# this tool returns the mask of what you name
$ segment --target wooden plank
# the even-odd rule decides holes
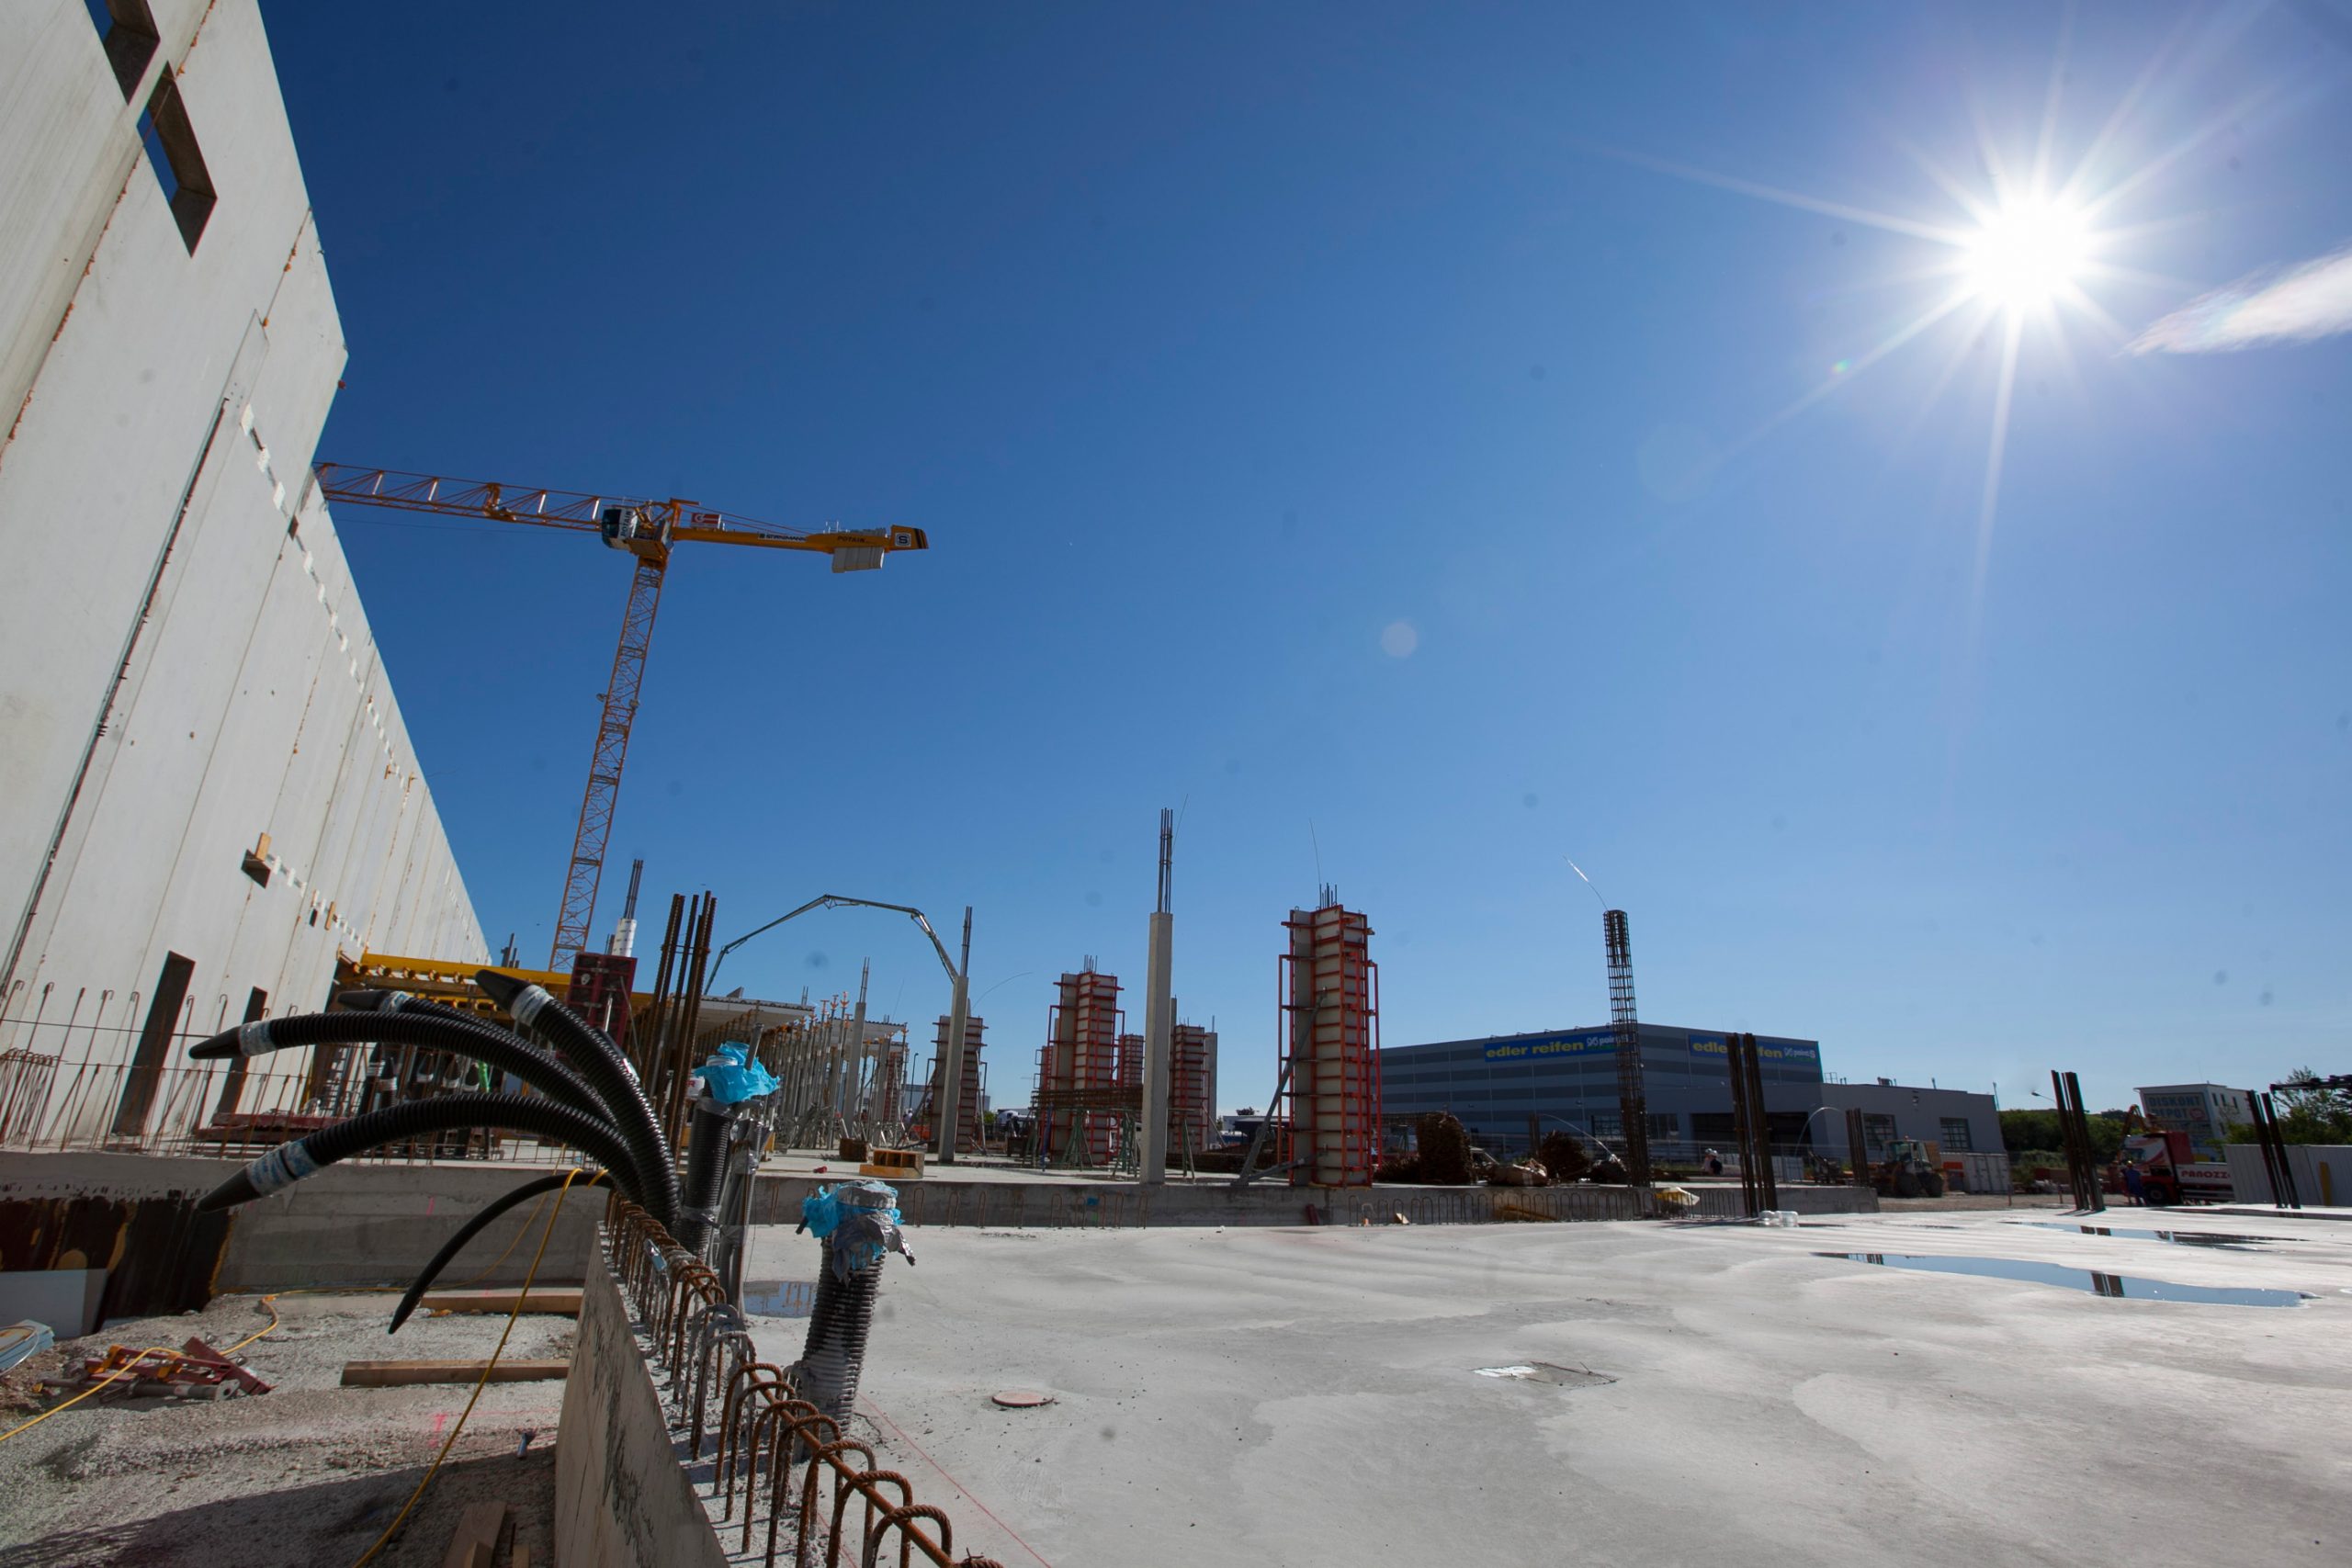
[[[442,1558],[442,1568],[486,1568],[492,1562],[506,1520],[507,1506],[503,1501],[493,1500],[469,1505],[460,1516]]]
[[[420,1308],[427,1313],[441,1312],[462,1314],[506,1314],[514,1311],[519,1298],[524,1314],[578,1315],[582,1305],[582,1291],[576,1288],[563,1289],[538,1288],[526,1293],[513,1288],[436,1292],[428,1293],[420,1300]]]
[[[470,1383],[481,1379],[486,1362],[480,1360],[356,1360],[345,1364],[341,1382],[347,1387],[401,1386],[413,1384]],[[563,1380],[569,1372],[568,1359],[508,1358],[490,1369],[489,1381],[494,1382]]]

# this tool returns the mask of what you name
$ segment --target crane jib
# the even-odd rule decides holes
[[[622,770],[667,558],[673,545],[700,541],[826,554],[834,572],[877,570],[892,551],[928,549],[927,535],[921,528],[794,530],[701,507],[682,499],[633,501],[605,493],[560,491],[320,462],[313,471],[318,492],[328,502],[596,533],[606,546],[631,553],[637,561],[582,802],[548,969],[562,974],[588,942],[606,839],[616,805]]]

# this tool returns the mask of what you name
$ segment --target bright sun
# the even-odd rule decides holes
[[[2089,231],[2082,212],[2047,200],[2034,199],[2006,205],[1986,218],[1979,230],[1963,243],[1962,272],[1973,295],[2017,313],[2041,310],[2072,289],[2089,262]]]

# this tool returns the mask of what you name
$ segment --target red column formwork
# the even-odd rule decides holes
[[[1379,1155],[1381,1097],[1378,1059],[1377,970],[1368,954],[1369,919],[1334,903],[1311,912],[1294,909],[1285,924],[1291,945],[1281,960],[1283,1028],[1281,1034],[1290,1069],[1287,1093],[1295,1185],[1369,1186]]]
[[[1171,1031],[1170,1119],[1179,1143],[1170,1145],[1198,1151],[1211,1145],[1216,1134],[1215,1095],[1216,1034],[1201,1026],[1179,1023]]]
[[[1124,1014],[1117,1005],[1120,985],[1116,977],[1090,969],[1062,975],[1058,982],[1059,999],[1049,1011],[1049,1039],[1041,1052],[1038,1081],[1041,1091],[1108,1091],[1116,1086],[1117,1041],[1124,1029]],[[1117,1134],[1117,1116],[1109,1112],[1046,1111],[1043,1117],[1046,1153],[1056,1160],[1070,1156],[1073,1139],[1079,1142],[1078,1160],[1086,1165],[1108,1164]]]

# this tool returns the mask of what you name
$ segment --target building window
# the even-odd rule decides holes
[[[1676,1113],[1647,1113],[1646,1120],[1649,1136],[1654,1139],[1676,1140],[1680,1136],[1679,1116]]]
[[[1947,1154],[1971,1152],[1973,1145],[1970,1123],[1963,1118],[1940,1118],[1940,1143],[1942,1150]]]
[[[1865,1113],[1863,1118],[1866,1149],[1870,1157],[1876,1158],[1883,1156],[1896,1135],[1895,1119],[1891,1115],[1877,1113]]]
[[[145,0],[85,0],[85,5],[126,102],[130,101],[160,44],[159,33]]]
[[[152,168],[168,201],[187,249],[193,254],[216,202],[215,191],[173,77],[167,69],[157,85],[140,121],[140,133]]]
[[[1589,1126],[1591,1135],[1598,1139],[1609,1139],[1622,1136],[1623,1127],[1621,1113],[1615,1111],[1593,1112],[1589,1119]]]

